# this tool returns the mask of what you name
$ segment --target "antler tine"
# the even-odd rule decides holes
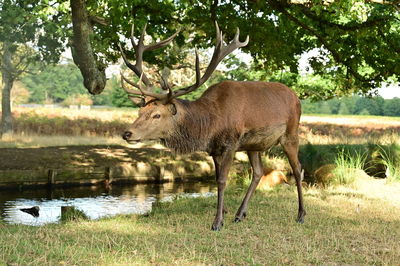
[[[196,70],[196,84],[197,86],[200,82],[201,77],[200,68],[200,62],[198,53],[197,49],[195,50],[196,58],[195,62],[196,66],[195,64]]]
[[[168,45],[177,35],[180,31],[181,30],[177,30],[175,33],[168,38],[159,42],[158,42],[145,46],[144,50],[146,51],[150,51],[164,47]]]
[[[120,71],[121,81],[121,85],[124,90],[129,94],[132,94],[138,96],[142,96],[143,94],[139,91],[134,90],[130,89],[125,86],[125,81],[132,85],[131,81],[130,81],[124,77],[122,73]],[[133,85],[134,86],[136,87],[136,84]]]
[[[159,100],[164,100],[169,97],[173,94],[167,80],[163,80],[163,83],[168,90],[169,90],[168,94],[154,93],[144,89],[140,86],[141,81],[149,88],[153,87],[151,82],[143,71],[143,52],[161,48],[169,44],[176,37],[180,30],[176,32],[168,38],[159,42],[153,43],[149,45],[144,45],[144,41],[146,33],[147,23],[146,23],[142,30],[141,34],[137,43],[135,42],[134,35],[134,25],[132,25],[131,30],[131,37],[130,37],[132,45],[135,51],[136,62],[133,64],[128,60],[125,54],[123,49],[120,44],[118,45],[125,63],[139,78],[139,84],[134,83],[128,79],[121,73],[121,80],[124,90],[128,93],[139,95],[145,95],[153,97]],[[125,87],[124,81],[131,85],[140,90],[140,91],[130,89]]]
[[[147,24],[146,22],[144,26],[145,27],[143,27],[141,35],[139,41],[141,44],[144,44],[144,39],[146,34]]]
[[[143,73],[143,80],[144,84],[148,87],[152,87],[153,86],[150,81],[147,77],[143,72],[142,67],[142,58],[138,56],[138,53],[136,56],[136,60],[135,64],[133,64],[128,60],[124,51],[120,44],[118,44],[119,49],[121,53],[123,59],[125,63],[136,75],[140,77]]]
[[[130,37],[132,46],[134,47],[138,46],[137,45],[134,39],[134,24],[132,24],[131,29],[131,35]]]
[[[238,27],[234,39],[227,45],[223,45],[223,34],[220,30],[217,22],[215,22],[216,32],[216,43],[212,57],[212,58],[202,77],[200,79],[200,70],[197,51],[196,52],[196,83],[188,87],[178,90],[173,96],[174,98],[189,93],[193,91],[199,87],[207,81],[218,65],[222,60],[225,57],[230,53],[232,53],[235,49],[240,48],[247,45],[249,41],[249,35],[244,42],[240,42],[239,39],[240,32]]]
[[[238,48],[239,48],[243,47],[247,45],[249,41],[249,36],[247,35],[246,39],[244,42],[240,42],[239,40],[239,36],[240,32],[239,28],[237,26],[237,30],[234,39],[228,45],[224,47],[227,50],[223,53],[225,54],[223,57],[228,54],[232,52],[234,50]]]
[[[218,24],[216,20],[215,22],[216,32],[216,47],[220,45],[221,44],[221,40],[223,40],[222,32],[221,32]]]
[[[124,90],[129,94],[139,95],[144,96],[149,96],[157,99],[162,100],[166,98],[166,96],[165,94],[161,94],[150,92],[146,90],[145,90],[141,87],[140,83],[142,80],[143,74],[141,75],[139,80],[139,84],[137,84],[131,81],[124,76],[121,71],[120,76],[121,74],[121,84]],[[125,86],[124,81],[133,86],[139,89],[139,91],[128,88]]]

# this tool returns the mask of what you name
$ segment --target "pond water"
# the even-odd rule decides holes
[[[177,196],[197,197],[202,196],[210,196],[215,195],[216,185],[212,182],[184,182],[182,183],[146,184],[141,184],[121,186],[113,186],[108,189],[101,186],[91,187],[58,188],[50,190],[48,189],[35,189],[20,191],[0,191],[0,220],[5,221],[7,223],[31,225],[38,226],[50,223],[56,223],[60,221],[61,211],[61,206],[72,206],[82,211],[91,219],[95,219],[122,214],[143,214],[148,212],[152,209],[152,204],[158,200],[165,201],[172,200]],[[39,217],[35,217],[19,209],[30,208],[35,206],[39,206]]]

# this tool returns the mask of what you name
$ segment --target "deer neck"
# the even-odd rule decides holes
[[[197,151],[207,151],[211,137],[212,138],[215,121],[215,116],[212,111],[212,107],[209,102],[200,99],[192,101],[181,100],[177,101],[178,106],[178,112],[182,112],[181,113],[176,121],[176,125],[173,132],[170,132],[169,136],[163,140],[164,144],[176,152],[182,154]]]

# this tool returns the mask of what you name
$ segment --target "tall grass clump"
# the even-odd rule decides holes
[[[381,146],[380,147],[380,151],[382,163],[384,164],[386,168],[386,172],[385,174],[387,178],[388,181],[391,182],[395,181],[400,182],[400,145],[393,143],[392,143],[385,148]]]
[[[244,188],[249,186],[252,178],[252,172],[250,163],[247,161],[239,161],[239,163],[235,165],[234,166],[230,173],[229,185],[236,188],[237,189]]]
[[[336,167],[334,171],[333,179],[331,181],[332,184],[340,184],[344,185],[353,183],[357,177],[360,173],[364,173],[363,169],[366,161],[367,154],[356,151],[353,154],[343,149],[338,151],[337,156],[335,159],[335,163]]]
[[[311,143],[307,143],[307,144],[300,146],[299,157],[302,167],[305,172],[305,181],[309,183],[314,183],[314,174],[316,170],[325,164],[333,163],[333,159],[334,155],[333,150],[335,149],[333,145],[316,145]]]

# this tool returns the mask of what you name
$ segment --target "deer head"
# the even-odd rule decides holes
[[[135,83],[127,78],[121,73],[121,84],[124,90],[128,93],[128,97],[136,103],[138,96],[142,102],[142,106],[139,111],[139,115],[135,122],[124,132],[123,137],[126,141],[131,142],[145,140],[161,139],[167,137],[169,133],[174,131],[174,127],[184,114],[184,109],[181,104],[176,98],[194,91],[206,82],[221,61],[225,57],[236,49],[247,45],[249,40],[248,35],[244,42],[239,42],[239,28],[234,38],[228,45],[223,44],[223,35],[216,22],[216,42],[211,60],[203,75],[201,77],[199,58],[197,51],[195,52],[196,56],[195,62],[196,82],[190,86],[173,91],[168,81],[168,77],[163,76],[159,82],[162,89],[168,93],[155,93],[151,90],[155,88],[143,71],[143,52],[161,48],[169,44],[176,36],[180,32],[178,31],[168,38],[162,41],[148,45],[144,45],[144,41],[146,26],[144,27],[137,44],[134,39],[133,32],[134,27],[132,25],[131,37],[131,41],[135,51],[136,60],[135,64],[129,62],[121,46],[120,49],[124,62],[139,78],[139,82]],[[128,88],[125,83],[126,83],[136,89]]]

